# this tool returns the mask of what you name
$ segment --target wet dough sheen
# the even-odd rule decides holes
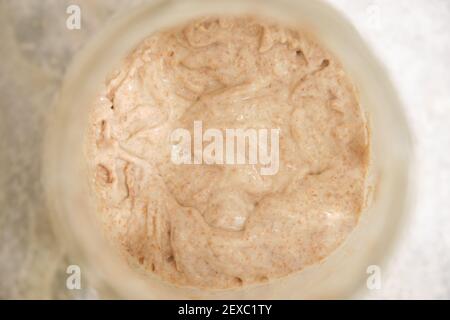
[[[181,26],[154,34],[142,42],[109,78],[91,110],[87,154],[100,215],[109,239],[117,244],[128,261],[175,284],[207,288],[227,288],[262,282],[300,270],[323,259],[339,246],[356,225],[364,203],[365,185],[369,145],[366,125],[353,86],[335,58],[306,33],[257,17],[237,16],[202,18]],[[256,165],[175,165],[170,160],[170,134],[176,128],[192,128],[193,121],[203,120],[203,128],[280,128],[280,168],[277,175],[261,176]]]

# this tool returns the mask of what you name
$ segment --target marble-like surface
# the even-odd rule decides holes
[[[89,37],[112,15],[145,0],[0,0],[0,298],[80,298],[91,295],[83,290],[75,295],[65,289],[65,267],[71,263],[55,240],[47,217],[40,181],[42,135],[45,128],[45,113],[51,105],[70,59]],[[382,289],[361,292],[361,298],[450,298],[450,67],[450,2],[446,0],[328,0],[351,20],[386,66],[404,103],[406,113],[414,136],[417,165],[416,179],[417,183],[415,204],[410,213],[410,218],[394,252],[382,270]],[[82,29],[77,31],[70,31],[65,28],[66,9],[69,4],[79,4],[82,9]]]

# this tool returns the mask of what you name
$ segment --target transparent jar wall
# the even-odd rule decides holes
[[[366,270],[369,265],[381,265],[394,241],[408,204],[409,173],[411,166],[411,143],[407,127],[396,95],[387,76],[355,30],[339,13],[320,1],[298,0],[247,1],[237,0],[181,0],[177,1],[151,1],[114,19],[79,53],[68,71],[47,132],[44,165],[45,184],[48,201],[52,209],[54,226],[60,240],[70,252],[72,260],[78,263],[89,280],[89,284],[99,291],[100,297],[113,298],[178,299],[202,298],[241,299],[337,298],[350,297],[360,285],[364,283],[367,276]],[[336,55],[352,78],[359,91],[361,103],[371,125],[372,154],[371,177],[374,185],[372,202],[362,214],[360,222],[344,244],[322,263],[309,267],[298,273],[266,284],[233,290],[209,291],[187,288],[177,288],[152,276],[140,274],[132,270],[104,238],[95,210],[94,200],[90,192],[83,146],[88,110],[97,89],[107,73],[116,67],[123,57],[144,38],[155,31],[206,14],[240,14],[244,13],[259,14],[277,19],[284,23],[309,29]]]

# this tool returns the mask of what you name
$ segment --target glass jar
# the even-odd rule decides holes
[[[81,267],[82,274],[98,292],[101,298],[174,299],[208,298],[213,299],[263,299],[340,298],[351,297],[367,280],[367,268],[371,265],[380,266],[392,247],[408,208],[411,181],[410,174],[412,163],[412,144],[406,122],[398,98],[386,73],[357,32],[341,14],[322,1],[293,0],[157,0],[147,2],[114,19],[77,55],[68,71],[47,132],[44,165],[45,186],[48,201],[51,207],[54,226],[62,244],[66,246],[72,260]],[[356,228],[339,248],[323,261],[287,277],[264,284],[229,290],[211,291],[192,288],[180,288],[162,281],[155,276],[142,274],[129,267],[110,243],[105,240],[96,214],[93,196],[89,191],[89,182],[83,144],[89,108],[99,85],[110,71],[144,38],[157,30],[184,22],[198,16],[210,14],[239,14],[250,13],[274,18],[287,24],[310,29],[331,52],[339,59],[357,87],[362,107],[370,125],[372,153],[368,191],[368,203]]]

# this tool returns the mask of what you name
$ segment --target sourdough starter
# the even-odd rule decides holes
[[[87,142],[87,158],[92,176],[92,189],[96,197],[99,215],[105,227],[106,234],[131,264],[177,285],[204,288],[228,288],[263,282],[299,271],[324,259],[342,243],[356,225],[365,201],[365,185],[369,154],[368,130],[353,85],[337,60],[311,36],[301,30],[287,27],[262,18],[246,16],[204,17],[171,29],[155,33],[143,41],[108,78],[91,110]],[[173,146],[170,136],[175,128],[191,129],[194,121],[202,121],[204,129],[251,128],[279,128],[279,171],[274,175],[261,176],[259,165],[176,165],[170,159]]]

